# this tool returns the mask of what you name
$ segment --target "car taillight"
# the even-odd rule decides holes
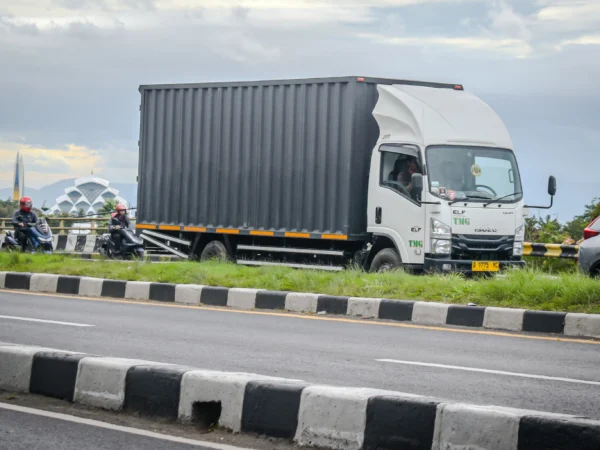
[[[597,218],[584,229],[583,236],[584,240],[586,240],[596,236],[600,235],[600,228],[597,223],[600,219],[600,217],[598,218]]]

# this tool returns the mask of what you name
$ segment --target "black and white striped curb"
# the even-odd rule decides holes
[[[432,398],[383,390],[312,385],[302,381],[242,373],[219,372],[145,361],[102,357],[37,347],[6,344],[0,344],[0,389],[11,392],[28,392],[109,410],[118,410],[169,419],[201,423],[206,426],[216,424],[236,432],[250,432],[273,437],[292,439],[300,445],[349,450],[444,449],[517,450],[598,450],[600,446],[600,421],[577,417],[506,408],[490,407],[447,402]]]
[[[455,305],[431,302],[331,296],[308,293],[281,292],[252,289],[215,287],[195,285],[113,280],[45,274],[0,272],[0,288],[95,297],[103,297],[170,302],[192,305],[204,305],[242,309],[285,310],[294,312],[315,313],[354,316],[431,325],[445,325],[525,332],[551,333],[568,336],[600,338],[600,315],[526,310],[520,309]]]

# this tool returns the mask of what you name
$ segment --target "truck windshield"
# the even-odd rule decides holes
[[[513,152],[509,150],[482,147],[444,146],[432,146],[427,148],[427,166],[430,192],[437,197],[453,201],[458,200],[466,200],[485,203],[496,200],[500,203],[514,203],[522,198],[522,188],[517,164]]]

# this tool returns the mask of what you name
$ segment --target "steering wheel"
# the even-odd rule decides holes
[[[475,187],[476,189],[480,187],[488,190],[495,196],[497,197],[498,196],[495,190],[492,188],[486,185],[475,185]]]

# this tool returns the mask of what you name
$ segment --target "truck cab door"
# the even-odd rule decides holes
[[[395,242],[403,264],[424,264],[425,218],[425,206],[420,204],[411,193],[412,187],[410,183],[410,166],[413,161],[416,165],[416,170],[421,174],[423,166],[418,148],[413,145],[401,145],[383,144],[373,155],[369,188],[369,194],[368,231],[376,235],[387,236]]]

